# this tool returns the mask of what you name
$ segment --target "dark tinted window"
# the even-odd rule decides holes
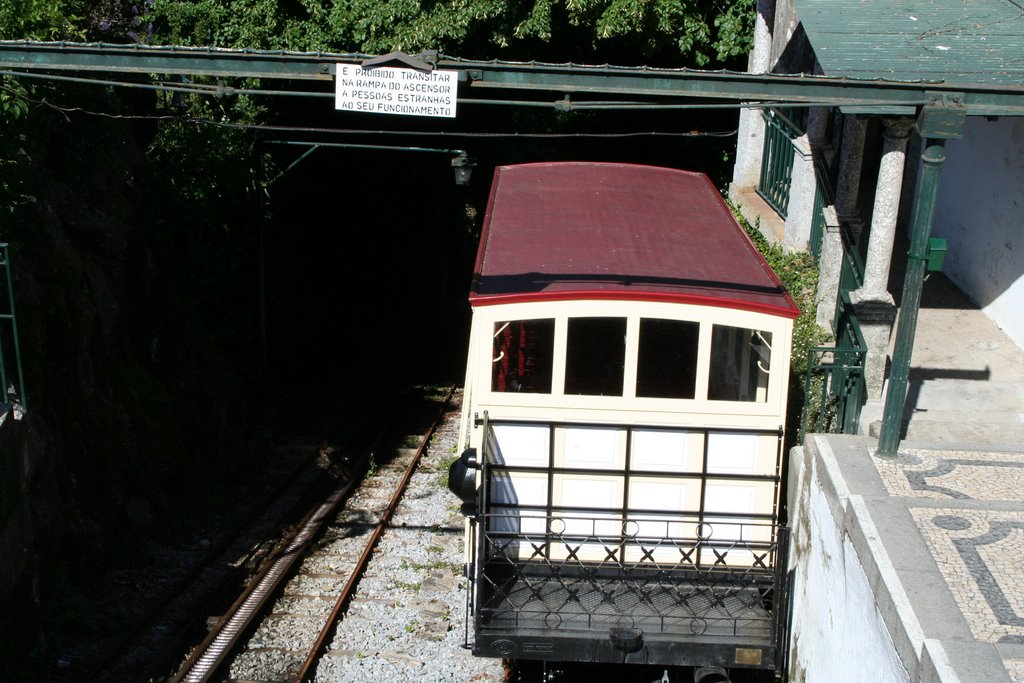
[[[636,395],[640,397],[694,399],[699,329],[699,322],[658,319],[641,319],[640,326]]]
[[[554,319],[538,319],[495,323],[492,362],[492,392],[512,392],[551,393],[554,338]]]
[[[565,387],[564,392],[570,394],[621,396],[623,392],[625,351],[626,318],[569,318],[568,326]]]
[[[715,325],[713,329],[708,398],[712,400],[751,401],[765,401],[770,367],[772,333],[737,327]]]

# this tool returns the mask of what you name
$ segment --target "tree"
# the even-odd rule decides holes
[[[54,41],[58,40],[75,41],[132,42],[147,41],[150,37],[146,33],[153,0],[0,0],[0,39]]]
[[[660,66],[706,66],[746,54],[750,50],[754,0],[727,3],[714,0],[452,0],[332,0],[158,0],[153,4],[154,39],[165,44],[206,45],[241,48],[382,53],[397,50],[413,53],[432,48],[455,56]]]
[[[57,0],[0,0],[0,38],[7,40],[12,39],[55,40],[59,39],[80,40],[84,38],[79,19],[73,7],[68,3]]]

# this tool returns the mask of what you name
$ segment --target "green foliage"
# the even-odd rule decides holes
[[[55,41],[147,42],[151,0],[0,0],[0,39]]]
[[[551,27],[552,21],[552,0],[536,0],[526,17],[516,25],[513,31],[513,36],[520,39],[527,38],[537,38],[544,41],[550,41],[552,37]],[[500,42],[500,47],[507,47],[509,39],[505,38]]]
[[[398,50],[413,53],[432,48],[457,56],[637,64],[657,62],[664,66],[705,65],[745,54],[749,50],[755,0],[723,4],[708,0],[536,0],[395,0],[388,2],[374,0],[156,0],[151,16],[156,28],[156,41],[167,44],[208,45],[239,48],[382,53]]]
[[[24,117],[28,114],[28,93],[24,86],[15,78],[7,76],[0,76],[0,119],[5,123]]]
[[[816,324],[816,297],[818,273],[810,254],[806,252],[798,252],[786,253],[779,244],[769,243],[762,234],[734,210],[736,217],[800,309],[800,314],[794,324],[791,370],[794,376],[802,377],[809,349],[824,342],[828,336],[827,332]]]
[[[723,61],[736,57],[746,56],[753,49],[753,28],[752,23],[756,10],[756,0],[740,0],[729,4],[725,11],[719,14],[714,20],[714,25],[717,30],[717,40],[715,44],[717,60]]]
[[[171,120],[160,126],[149,151],[149,157],[173,179],[178,192],[184,199],[194,202],[245,198],[254,191],[257,180],[252,136],[250,132],[233,126],[257,123],[264,109],[245,96],[223,99],[194,95],[185,105],[191,118],[220,122],[228,125],[198,125],[187,119]],[[201,216],[210,216],[218,210],[216,206],[197,206]],[[172,109],[178,106],[171,101],[166,108]]]
[[[79,3],[65,2],[58,0],[0,0],[0,39],[61,40],[81,40],[85,38],[85,32],[81,25],[81,17],[77,12]]]
[[[310,51],[333,49],[332,33],[335,29],[330,20],[331,9],[316,0],[298,0],[291,2],[283,0],[158,0],[154,3],[151,17],[157,32],[155,37],[159,43],[195,46],[209,46]]]
[[[12,212],[19,206],[35,202],[34,194],[29,194],[29,185],[25,164],[28,154],[25,149],[32,147],[32,141],[27,140],[25,132],[29,117],[29,92],[23,84],[13,77],[3,76],[0,79],[0,125],[4,130],[4,135],[0,139],[0,213],[7,214]],[[0,241],[13,241],[9,229],[9,220],[5,219],[0,225]]]
[[[804,404],[804,384],[808,354],[812,347],[821,345],[829,340],[830,334],[816,323],[816,299],[818,271],[810,254],[806,252],[786,253],[780,245],[769,243],[757,229],[751,226],[734,208],[734,214],[800,309],[800,314],[794,323],[790,365],[790,374],[787,423],[786,427],[788,446],[792,445],[799,436]]]

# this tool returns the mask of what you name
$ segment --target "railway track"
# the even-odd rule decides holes
[[[181,649],[205,629],[205,615],[218,612],[225,595],[231,595],[274,544],[274,534],[297,519],[308,506],[310,498],[338,467],[323,451],[323,444],[362,438],[369,414],[356,414],[337,405],[324,405],[318,412],[302,414],[302,420],[288,420],[288,428],[268,431],[256,441],[244,462],[260,471],[224,494],[217,515],[198,517],[207,523],[196,526],[187,539],[172,544],[153,538],[135,558],[110,572],[96,591],[106,604],[118,606],[119,619],[79,635],[64,651],[56,669],[47,678],[54,681],[121,681],[160,678],[179,660]]]
[[[376,608],[388,607],[356,590],[372,563],[407,562],[408,552],[399,557],[389,552],[375,554],[374,549],[383,538],[391,539],[405,529],[395,515],[402,515],[403,494],[412,498],[412,507],[436,491],[445,507],[452,504],[438,481],[443,454],[431,453],[432,463],[417,475],[417,464],[421,462],[439,425],[449,430],[442,418],[450,417],[451,391],[426,403],[433,414],[424,422],[422,414],[399,420],[389,438],[380,440],[367,457],[364,479],[340,484],[266,563],[259,574],[170,680],[175,681],[233,680],[248,681],[356,680],[349,676],[339,677],[333,672],[338,655],[336,636],[339,620],[346,614],[361,613],[361,601],[369,597]],[[459,588],[460,528],[452,527],[447,534],[447,548],[438,542],[431,546],[438,555],[437,564],[450,588]],[[429,621],[420,609],[415,624],[407,620],[398,626],[406,636]],[[384,657],[403,657],[393,639],[386,642]],[[394,601],[389,614],[374,619],[381,630],[386,622],[398,618]],[[354,660],[364,663],[381,652],[352,652]],[[478,680],[500,680],[500,666],[481,661],[497,671]],[[425,531],[435,536],[446,534],[441,524],[430,524]],[[414,494],[406,491],[415,476],[421,480]],[[324,659],[331,663],[324,670],[317,669]],[[437,625],[447,635],[450,624]],[[447,614],[446,606],[440,606],[439,614]],[[469,654],[459,656],[472,664]],[[407,602],[416,603],[415,594]]]
[[[279,467],[281,481],[242,521],[211,545],[200,544],[202,552],[184,560],[192,565],[178,576],[159,598],[150,605],[134,626],[109,646],[93,665],[85,680],[125,680],[129,671],[137,674],[148,667],[153,674],[179,641],[194,626],[196,615],[209,609],[210,603],[241,578],[247,568],[258,561],[268,550],[262,542],[252,543],[252,537],[267,538],[272,532],[273,525],[280,524],[323,479],[326,471],[316,463],[317,449],[304,446],[297,467],[293,457]]]

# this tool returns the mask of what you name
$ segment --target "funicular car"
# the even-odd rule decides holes
[[[496,170],[483,227],[470,299],[473,314],[463,404],[460,458],[451,469],[450,488],[463,499],[467,517],[468,645],[477,656],[525,659],[778,669],[787,614],[784,586],[787,530],[779,524],[780,485],[792,325],[799,310],[703,173],[625,164],[572,162],[503,166]]]

